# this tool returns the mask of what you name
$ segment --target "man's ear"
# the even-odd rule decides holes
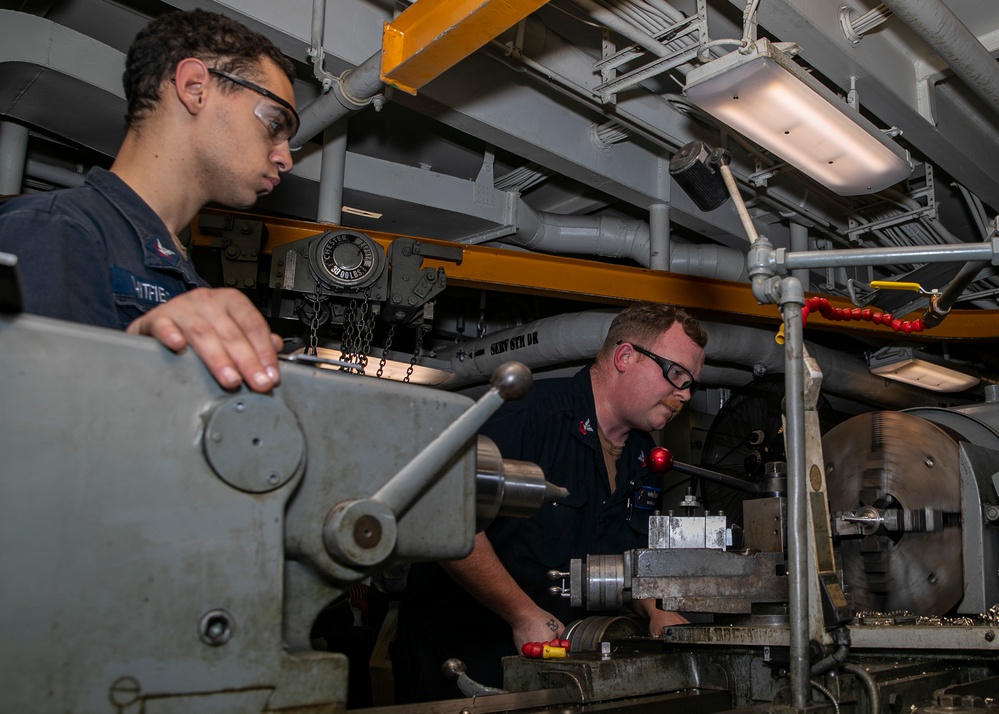
[[[612,357],[615,370],[621,373],[625,372],[638,356],[630,343],[622,342],[616,345]]]
[[[177,98],[190,114],[198,114],[204,106],[210,76],[207,67],[201,60],[194,58],[185,58],[178,63],[174,72],[173,81]]]

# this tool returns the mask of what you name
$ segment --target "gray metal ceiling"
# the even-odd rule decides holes
[[[672,183],[667,171],[668,158],[680,146],[695,137],[716,145],[726,140],[758,225],[777,246],[787,245],[789,219],[809,227],[812,239],[832,246],[917,243],[942,240],[926,218],[875,234],[850,234],[851,226],[905,210],[904,194],[924,186],[925,169],[917,168],[913,182],[884,197],[845,198],[833,196],[764,152],[745,146],[677,101],[683,72],[659,77],[618,96],[614,104],[602,105],[592,92],[600,80],[592,66],[601,53],[599,25],[570,0],[554,0],[525,23],[519,55],[510,58],[501,45],[519,41],[513,29],[427,85],[414,97],[395,91],[381,112],[369,107],[349,117],[344,204],[384,214],[382,220],[343,217],[361,228],[456,240],[494,229],[500,219],[476,204],[470,185],[493,156],[492,173],[508,191],[530,178],[520,197],[534,209],[560,214],[611,215],[647,220],[649,205],[668,202],[679,239],[741,247],[746,243],[732,207],[705,215]],[[296,92],[300,108],[309,105],[321,91],[308,59],[312,0],[177,0],[167,3],[144,0],[3,0],[0,18],[0,113],[30,125],[36,138],[29,148],[34,160],[69,166],[111,156],[120,138],[124,105],[118,85],[124,50],[147,18],[175,7],[202,7],[231,14],[269,35],[300,66]],[[979,204],[987,219],[995,216],[999,200],[999,117],[897,18],[891,18],[854,44],[843,34],[839,18],[843,3],[808,0],[761,0],[759,7],[760,34],[801,45],[800,59],[832,88],[844,94],[855,86],[862,110],[879,126],[900,128],[898,142],[931,167],[935,186],[929,218],[955,241],[981,241],[981,227],[973,209]],[[382,24],[407,4],[381,0],[337,0],[327,3],[325,34],[326,70],[335,74],[356,66],[380,49]],[[259,207],[297,217],[317,217],[320,136],[296,153],[293,176]],[[947,4],[994,57],[999,53],[999,3],[976,0],[949,0]],[[709,0],[708,15],[711,37],[739,36],[743,0]],[[845,274],[813,274],[816,289],[843,293]],[[613,121],[625,139],[609,145],[593,140],[594,130]],[[873,0],[844,0],[859,14],[875,8]],[[691,13],[695,0],[678,0],[673,7]],[[619,10],[644,0],[615,0],[609,4]],[[777,167],[774,177],[760,179],[759,170]],[[993,297],[977,305],[995,305]]]

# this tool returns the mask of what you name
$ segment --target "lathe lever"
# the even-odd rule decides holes
[[[370,567],[384,560],[396,548],[397,522],[436,480],[447,463],[475,434],[504,401],[522,398],[532,385],[532,375],[527,367],[517,362],[507,362],[493,372],[490,390],[431,442],[411,461],[369,498],[346,501],[336,504],[327,515],[323,527],[323,543],[331,556],[349,566]]]

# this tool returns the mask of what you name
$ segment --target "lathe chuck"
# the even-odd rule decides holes
[[[861,533],[840,536],[839,547],[845,580],[856,610],[890,611],[905,610],[920,615],[944,615],[957,604],[963,595],[962,543],[960,529],[960,481],[958,441],[953,433],[916,416],[895,412],[881,412],[857,416],[835,427],[823,439],[830,509],[834,519],[856,513],[855,524],[868,520]]]

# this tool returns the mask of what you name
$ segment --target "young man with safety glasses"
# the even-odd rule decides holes
[[[123,80],[127,100],[126,135],[110,170],[91,169],[82,187],[22,197],[0,205],[0,250],[18,256],[26,312],[153,336],[175,352],[191,346],[223,387],[232,388],[245,381],[251,389],[263,392],[278,384],[277,351],[282,344],[247,297],[234,289],[211,289],[196,273],[178,236],[205,204],[213,202],[236,208],[250,208],[260,195],[270,193],[293,164],[288,143],[299,127],[292,88],[295,68],[267,38],[222,15],[198,10],[163,15],[139,32],[128,52]]]
[[[441,677],[440,664],[447,658],[461,658],[471,679],[490,686],[502,686],[501,656],[518,654],[525,642],[544,642],[559,636],[570,622],[594,613],[571,607],[568,600],[550,596],[548,570],[568,571],[571,558],[618,553],[648,545],[648,517],[661,505],[659,477],[649,472],[645,460],[654,444],[648,432],[661,429],[679,413],[697,389],[708,335],[696,320],[682,310],[663,304],[639,303],[624,309],[614,318],[595,363],[570,378],[539,380],[524,399],[506,403],[479,432],[494,441],[505,458],[533,462],[541,466],[547,480],[569,490],[568,498],[545,504],[533,517],[497,519],[485,532],[477,535],[472,553],[462,561],[412,566],[400,612],[393,656],[397,702],[427,701],[461,696],[454,683]],[[664,626],[686,622],[679,614],[657,609],[653,600],[637,600],[631,604],[649,619],[649,634],[660,635]]]

